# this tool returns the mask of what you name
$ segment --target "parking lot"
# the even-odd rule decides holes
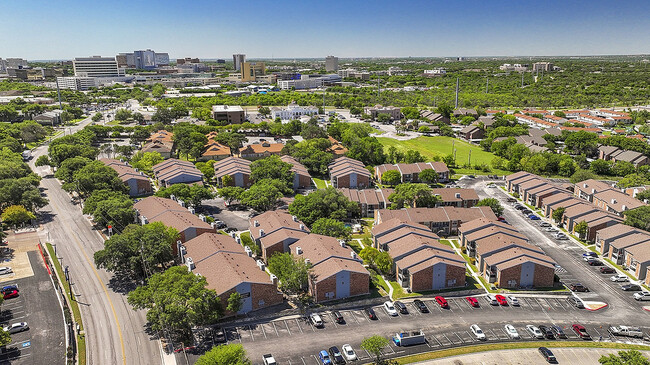
[[[0,323],[4,326],[19,322],[28,322],[29,330],[11,335],[12,339],[5,352],[0,355],[0,363],[27,364],[65,363],[65,341],[63,317],[56,293],[40,254],[36,251],[27,252],[34,275],[26,278],[4,281],[1,285],[17,285],[19,289],[19,296],[5,300],[0,308]]]

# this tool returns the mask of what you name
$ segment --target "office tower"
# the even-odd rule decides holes
[[[325,60],[325,68],[327,72],[337,72],[338,70],[338,57],[332,56],[327,56]]]
[[[241,70],[241,66],[245,61],[245,54],[235,54],[234,53],[233,58],[234,67],[236,71],[240,71]]]
[[[75,58],[73,61],[73,67],[75,76],[88,77],[115,77],[124,75],[123,69],[120,69],[115,58],[109,57],[94,56],[86,58]]]

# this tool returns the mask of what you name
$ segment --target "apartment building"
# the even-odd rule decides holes
[[[449,235],[456,234],[462,223],[468,222],[478,218],[486,218],[496,220],[497,218],[489,207],[481,206],[482,207],[463,208],[449,207],[427,208],[408,208],[399,210],[381,209],[375,211],[375,216],[374,223],[377,225],[394,218],[397,218],[404,221],[412,221],[427,226],[430,230],[439,235]]]
[[[599,146],[599,159],[615,162],[620,161],[624,161],[632,163],[636,169],[637,168],[643,165],[647,165],[650,161],[647,156],[639,152],[621,149],[615,146]]]
[[[250,170],[251,161],[234,156],[232,157],[228,157],[214,164],[215,178],[219,187],[230,186],[236,186],[244,188],[248,188],[252,184],[250,180],[251,168]],[[231,178],[229,182],[223,180],[227,175]]]
[[[284,162],[292,165],[291,171],[293,172],[293,180],[292,187],[294,190],[307,188],[311,186],[312,183],[310,174],[305,166],[299,162],[294,158],[288,155],[284,155],[279,158]]]
[[[379,209],[384,209],[390,206],[389,196],[395,191],[392,189],[359,189],[339,188],[338,190],[344,194],[349,200],[358,203],[360,210],[361,217],[374,217],[374,212]]]
[[[370,187],[371,173],[366,169],[361,161],[356,160],[346,157],[340,157],[328,165],[332,186],[336,188],[365,188]]]
[[[270,257],[277,253],[289,252],[289,245],[298,240],[306,236],[310,231],[298,218],[283,211],[267,211],[249,220],[250,232],[251,237],[256,244],[260,246],[262,259],[267,262]]]
[[[226,121],[230,124],[240,124],[247,120],[246,118],[244,110],[241,106],[235,105],[213,105],[212,108],[212,115],[213,119],[220,121]]]
[[[244,146],[240,151],[240,157],[251,161],[260,159],[274,155],[279,156],[281,152],[284,147],[284,143],[271,143],[267,141],[262,142],[257,144],[252,144]]]
[[[159,186],[164,187],[168,187],[172,185],[180,183],[189,184],[197,184],[202,185],[204,176],[202,172],[196,168],[194,164],[188,161],[173,159],[169,159],[152,167],[155,179],[158,181]]]
[[[129,196],[135,197],[153,194],[153,189],[150,181],[143,173],[138,171],[132,167],[126,162],[114,159],[105,158],[99,160],[114,170],[115,170],[118,176],[129,189]]]
[[[440,197],[442,201],[441,206],[447,206],[463,208],[470,208],[477,204],[479,200],[478,195],[474,189],[454,188],[432,188],[432,194]]]
[[[404,164],[406,163],[394,164],[385,164],[374,167],[375,173],[375,178],[382,184],[382,176],[386,171],[395,170],[399,171],[401,175],[401,182],[409,182],[416,183],[421,182],[418,174],[427,169],[433,169],[438,175],[438,182],[446,182],[449,178],[449,170],[446,164],[442,162],[435,162],[418,163]]]

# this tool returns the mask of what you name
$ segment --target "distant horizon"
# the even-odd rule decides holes
[[[148,48],[160,52],[172,53],[175,58],[189,57],[210,59],[217,55],[227,59],[236,53],[247,54],[250,59],[317,59],[332,55],[344,58],[402,58],[410,56],[418,58],[473,57],[509,54],[537,55],[541,57],[619,55],[650,55],[650,0],[631,0],[613,4],[609,1],[599,0],[569,2],[560,0],[503,2],[472,0],[445,1],[437,0],[412,0],[405,2],[378,0],[371,3],[352,0],[332,0],[325,2],[290,0],[277,0],[272,4],[259,0],[231,4],[224,1],[197,0],[191,4],[170,0],[160,0],[156,2],[115,0],[110,2],[91,2],[79,0],[60,2],[45,2],[38,0],[25,0],[21,2],[0,2],[0,12],[7,15],[0,24],[0,33],[13,35],[3,39],[0,58],[17,57],[30,60],[68,60],[93,54],[113,57],[119,53]]]

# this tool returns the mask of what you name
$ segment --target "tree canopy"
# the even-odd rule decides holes
[[[295,257],[289,253],[277,253],[268,258],[268,270],[278,278],[280,288],[288,293],[294,294],[306,290],[309,280],[311,265],[306,262],[303,257]]]
[[[489,206],[496,216],[501,216],[503,213],[504,209],[502,205],[500,203],[498,199],[494,198],[486,198],[481,200],[475,205],[478,206]]]
[[[307,225],[310,226],[320,218],[330,218],[340,220],[357,217],[359,214],[359,207],[357,203],[352,202],[339,191],[331,186],[327,188],[314,191],[307,195],[296,195],[295,199],[289,206],[289,212],[297,217]]]
[[[342,222],[334,219],[328,218],[320,218],[315,222],[314,222],[311,228],[311,233],[315,234],[319,234],[347,240],[351,239],[351,228],[347,226]]]
[[[155,195],[160,197],[169,198],[173,195],[177,198],[194,207],[200,207],[203,200],[213,199],[214,195],[210,189],[206,187],[198,185],[175,184],[165,188],[162,188],[155,193]]]
[[[250,365],[251,363],[246,354],[245,350],[241,344],[229,344],[225,345],[215,346],[197,359],[195,365],[238,365]]]

